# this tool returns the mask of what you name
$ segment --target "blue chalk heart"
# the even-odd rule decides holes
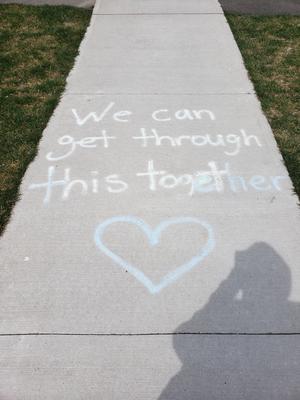
[[[97,226],[94,236],[95,242],[98,248],[118,265],[130,273],[148,289],[151,294],[157,293],[175,281],[180,277],[201,263],[204,258],[212,251],[215,245],[213,230],[209,224],[196,218],[188,217],[175,218],[166,220],[162,222],[154,229],[153,229],[141,219],[131,216],[118,216],[106,220]],[[165,275],[158,284],[154,284],[142,271],[117,255],[104,245],[102,238],[106,228],[113,224],[123,222],[125,222],[138,226],[146,235],[151,246],[154,246],[158,244],[160,240],[161,234],[165,229],[173,225],[184,224],[197,224],[206,230],[208,235],[207,241],[200,249],[198,254],[194,256],[187,262]]]

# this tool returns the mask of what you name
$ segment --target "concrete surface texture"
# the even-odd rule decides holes
[[[225,18],[216,1],[171,1],[107,1],[96,3],[90,26],[80,48],[80,54],[69,77],[66,90],[43,135],[38,156],[28,169],[21,186],[21,196],[1,242],[0,299],[0,398],[19,400],[55,399],[232,400],[295,400],[299,398],[300,347],[298,334],[300,330],[299,214],[297,200],[268,123],[263,114]]]

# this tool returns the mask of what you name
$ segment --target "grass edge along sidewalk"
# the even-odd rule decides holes
[[[90,20],[91,10],[62,6],[43,6],[5,5],[1,4],[0,9],[1,26],[0,47],[1,81],[0,106],[0,234],[3,230],[8,221],[13,207],[19,196],[19,186],[26,169],[37,153],[38,144],[44,129],[55,108],[64,89],[66,78],[74,63],[75,58],[78,53],[79,46]]]
[[[269,122],[295,188],[295,192],[300,196],[300,127],[299,123],[300,117],[299,97],[300,91],[300,16],[246,16],[226,14],[227,19],[243,57],[247,69],[264,112]]]
[[[88,24],[91,12],[87,10],[58,6],[33,6],[0,5],[0,11],[2,23],[1,34],[1,64],[3,65],[1,89],[0,174],[0,232],[4,230],[14,204],[18,198],[18,188],[28,165],[35,157],[39,140],[64,88],[65,80],[77,54],[79,45]],[[299,32],[300,17],[283,16],[269,17],[226,15],[240,49],[264,111],[272,127],[275,136],[298,194],[300,194],[300,135],[298,123],[299,114],[296,95],[299,90],[299,79],[297,73],[299,66],[298,54],[300,45]]]

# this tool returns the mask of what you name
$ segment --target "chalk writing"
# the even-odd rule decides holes
[[[167,109],[158,109],[160,110],[155,110],[151,115],[153,120],[160,122],[167,122],[173,120],[171,119],[182,120],[202,120],[203,116],[205,116],[214,121],[216,118],[213,112],[205,109],[199,110],[182,109],[178,110],[174,113],[174,117],[173,117],[171,112]]]
[[[193,110],[185,108],[177,110],[173,113],[168,109],[160,109],[156,110],[151,113],[151,119],[157,122],[165,122],[172,121],[172,119],[184,121],[187,120],[201,120],[204,118],[209,119],[213,121],[216,120],[215,114],[211,110],[203,109]],[[77,124],[77,125],[82,126],[89,121],[97,123],[101,122],[108,118],[110,118],[117,122],[127,123],[131,121],[129,117],[134,113],[132,111],[126,110],[121,110],[116,112],[112,112],[113,107],[114,109],[115,103],[111,102],[98,114],[95,112],[90,112],[84,116],[79,116],[78,110],[74,108],[71,110]]]
[[[267,177],[260,175],[255,175],[248,178],[239,175],[237,176],[231,174],[230,169],[230,164],[226,161],[224,168],[218,168],[217,163],[213,161],[208,162],[208,170],[197,171],[191,174],[187,173],[177,176],[166,171],[154,168],[154,160],[149,160],[146,172],[137,172],[135,176],[147,178],[148,184],[149,191],[156,191],[160,188],[169,189],[174,189],[180,187],[187,187],[187,194],[191,196],[196,193],[223,193],[226,186],[228,190],[236,193],[241,192],[246,192],[250,190],[261,191],[270,191],[272,190],[281,191],[280,181],[288,178],[285,176],[273,176]]]
[[[64,146],[68,146],[69,148],[65,154],[58,156],[54,156],[52,152],[47,153],[46,158],[50,161],[56,161],[64,159],[68,157],[74,153],[76,147],[87,148],[93,148],[97,147],[97,141],[102,141],[104,149],[109,147],[109,141],[117,138],[113,136],[107,136],[106,130],[101,130],[102,136],[89,137],[85,137],[81,139],[76,141],[72,136],[68,135],[61,136],[58,140],[58,144]]]
[[[99,192],[99,184],[98,171],[90,171],[91,179],[87,180],[81,179],[71,179],[71,168],[64,168],[64,175],[63,179],[54,179],[54,174],[56,169],[53,165],[48,168],[48,174],[46,182],[30,184],[29,189],[45,189],[45,194],[43,202],[47,205],[50,201],[53,193],[53,189],[57,187],[62,187],[61,199],[64,200],[68,199],[71,192],[75,187],[76,192],[84,196],[90,192],[96,194]],[[120,193],[128,189],[128,185],[125,181],[121,180],[118,174],[112,174],[103,178],[105,185],[105,189],[110,193]]]
[[[254,193],[271,192],[282,192],[289,176],[252,174],[255,165],[251,165],[250,173],[242,174],[235,170],[237,164],[233,158],[237,158],[246,151],[263,148],[264,143],[260,137],[239,126],[233,130],[229,131],[222,127],[222,122],[214,112],[206,107],[192,106],[171,107],[163,104],[151,108],[143,107],[137,112],[119,107],[115,101],[108,101],[96,110],[80,111],[73,107],[70,112],[75,129],[64,134],[57,139],[57,147],[46,152],[46,159],[50,162],[45,179],[29,184],[29,190],[40,193],[45,205],[87,198],[88,196],[101,197],[107,202],[108,197],[116,201],[122,196],[127,200],[140,193],[151,194],[151,199],[157,208],[156,200],[176,196],[176,200],[192,205],[192,199],[202,197],[216,198],[229,194],[230,199],[245,198]],[[124,215],[109,218],[99,223],[94,232],[94,241],[97,249],[119,267],[129,273],[136,279],[152,294],[156,294],[175,282],[185,274],[203,263],[215,247],[214,230],[209,223],[194,217],[179,217],[163,220],[156,227],[152,227],[143,220],[133,216]],[[104,243],[104,234],[109,227],[119,224],[114,241],[118,240],[118,232],[130,224],[136,226],[146,238],[151,249],[160,244],[162,235],[167,230],[175,229],[176,225],[197,225],[205,237],[204,244],[200,242],[197,253],[180,266],[171,265],[168,273],[156,282],[150,279],[140,266],[128,261],[112,250],[108,243]],[[196,150],[199,155],[190,168],[172,160],[173,155],[184,155],[184,160],[188,159],[186,152],[192,148],[190,155],[194,157]],[[126,157],[125,165],[135,169],[120,173],[112,167],[109,175],[106,169],[111,165],[122,165],[122,158],[115,163],[116,149],[119,149],[119,156]],[[81,155],[88,152],[96,152],[100,156],[88,160],[88,170],[80,159]],[[76,173],[69,165],[65,165],[65,160],[76,157]],[[83,132],[87,126],[94,133],[87,135]],[[154,154],[163,155],[163,160],[156,160]],[[236,299],[240,300],[243,296],[242,292],[237,294]],[[125,141],[130,142],[126,148],[124,146]],[[102,172],[102,161],[106,172]],[[123,231],[119,238],[125,238]],[[109,133],[110,127],[115,134]],[[220,153],[225,160],[219,159]],[[134,159],[138,152],[140,157]],[[101,156],[105,151],[105,158]]]
[[[237,155],[243,145],[248,147],[253,144],[259,147],[263,147],[256,135],[247,135],[244,129],[240,129],[241,135],[232,134],[224,135],[220,134],[214,135],[207,134],[201,135],[182,135],[175,137],[168,135],[159,135],[157,129],[151,129],[149,134],[145,128],[141,128],[141,135],[131,137],[135,140],[141,141],[142,147],[146,147],[150,144],[157,146],[168,145],[172,147],[181,146],[187,143],[196,146],[200,147],[209,145],[215,147],[222,147],[231,146],[232,150],[224,150],[224,154],[231,156]]]
[[[115,103],[114,102],[110,102],[103,110],[98,116],[96,112],[92,112],[88,113],[85,117],[80,117],[76,109],[72,109],[73,116],[75,117],[75,122],[76,120],[77,125],[81,126],[88,122],[90,120],[97,123],[102,121],[106,118],[107,118],[111,110],[115,105]],[[114,121],[121,122],[125,123],[130,121],[129,117],[132,113],[131,111],[123,110],[122,110],[114,113],[113,113],[111,117]]]
[[[240,129],[241,135],[232,134],[224,135],[220,134],[214,135],[209,134],[201,135],[182,135],[175,137],[168,135],[159,135],[157,129],[151,128],[150,133],[144,128],[140,128],[141,136],[132,136],[132,140],[139,141],[142,147],[147,147],[151,145],[158,146],[164,146],[179,147],[188,144],[198,147],[210,146],[215,147],[225,147],[224,154],[230,156],[234,156],[240,153],[242,146],[249,147],[255,144],[258,148],[263,146],[257,136],[253,135],[247,135],[244,129]],[[52,151],[46,154],[46,159],[50,161],[59,161],[67,158],[73,154],[78,147],[89,149],[97,148],[100,141],[102,144],[102,148],[108,149],[110,145],[110,141],[118,139],[116,136],[108,136],[107,131],[103,129],[101,132],[101,136],[92,136],[84,137],[78,140],[69,135],[61,136],[57,141],[58,145],[66,147],[66,152],[60,155],[56,155],[56,153]],[[230,146],[230,150],[226,148]]]
[[[274,176],[252,175],[248,177],[232,174],[230,165],[227,161],[221,169],[215,161],[208,161],[206,169],[184,174],[176,175],[164,169],[156,169],[153,160],[148,160],[146,171],[136,173],[131,179],[135,176],[140,180],[135,184],[140,185],[142,184],[141,178],[146,184],[146,189],[152,192],[156,192],[160,190],[169,190],[184,189],[186,194],[190,196],[202,194],[221,194],[225,192],[244,193],[251,191],[282,191],[281,182],[287,179],[287,176]],[[112,174],[100,178],[97,170],[89,171],[90,177],[86,179],[71,178],[71,168],[65,168],[62,179],[55,178],[54,175],[56,170],[56,166],[49,166],[46,182],[34,183],[29,186],[29,190],[38,189],[45,189],[44,204],[49,203],[52,197],[53,191],[56,187],[61,187],[61,200],[67,200],[70,196],[71,192],[84,196],[88,194],[99,194],[100,188],[110,193],[119,194],[129,189],[129,185],[126,180],[118,174]]]
[[[210,224],[197,218],[189,217],[183,217],[168,219],[160,223],[157,227],[153,229],[144,220],[131,216],[117,216],[106,220],[98,225],[94,234],[94,239],[97,246],[100,250],[120,267],[128,272],[135,277],[138,281],[144,285],[151,294],[159,293],[163,289],[172,284],[182,276],[196,267],[201,265],[204,260],[215,247],[215,240],[213,230]],[[136,225],[146,236],[151,247],[153,247],[159,244],[163,231],[179,224],[197,224],[206,233],[207,237],[206,242],[199,248],[199,252],[188,261],[174,269],[163,277],[158,283],[154,283],[147,275],[138,268],[122,258],[111,250],[104,244],[103,237],[105,230],[110,226],[117,223],[125,223]]]

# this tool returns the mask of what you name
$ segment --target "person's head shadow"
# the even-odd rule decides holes
[[[256,243],[246,250],[236,253],[234,268],[228,277],[211,296],[206,306],[194,314],[192,318],[179,326],[175,331],[173,337],[174,348],[182,364],[181,370],[169,383],[158,400],[221,400],[293,399],[300,398],[300,381],[297,377],[300,369],[300,353],[298,336],[282,335],[282,333],[299,332],[300,322],[300,304],[288,300],[291,287],[291,275],[289,267],[274,249],[266,243]]]

